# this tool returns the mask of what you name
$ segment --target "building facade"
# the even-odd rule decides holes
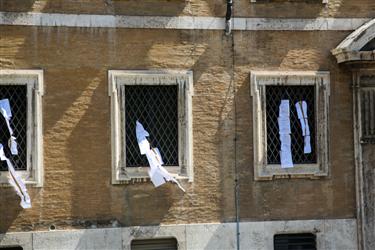
[[[24,249],[142,249],[147,244],[175,244],[180,249],[276,249],[284,237],[301,237],[303,242],[314,242],[316,249],[374,249],[375,194],[374,190],[375,90],[374,72],[375,2],[371,0],[232,1],[211,0],[207,1],[187,0],[134,1],[128,0],[44,0],[11,1],[0,0],[0,98],[10,98],[13,111],[13,124],[19,146],[19,158],[14,159],[21,177],[26,181],[33,208],[23,210],[19,205],[19,198],[7,181],[8,169],[0,165],[0,247],[20,246]],[[148,178],[146,164],[139,154],[134,133],[137,118],[151,134],[150,141],[160,149],[167,170],[177,178],[187,192],[170,183],[155,188]],[[282,168],[277,120],[280,100],[289,100],[293,162],[294,168]],[[304,153],[304,141],[294,104],[307,101],[309,132],[312,153]],[[157,240],[174,239],[163,243]]]

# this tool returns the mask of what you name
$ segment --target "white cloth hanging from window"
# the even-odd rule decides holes
[[[310,131],[308,121],[307,105],[306,101],[300,101],[295,104],[295,105],[297,112],[298,118],[300,122],[302,131],[302,135],[304,136],[304,153],[307,154],[312,152],[311,147]]]
[[[6,122],[10,136],[8,143],[8,145],[11,150],[12,155],[17,155],[18,153],[16,139],[13,135],[13,131],[10,125],[10,120],[12,116],[11,108],[10,107],[9,100],[7,99],[4,99],[0,100],[0,112],[3,116]]]
[[[291,138],[290,133],[291,135],[290,119],[289,100],[281,100],[281,102],[279,108],[279,115],[278,119],[279,131],[280,140],[281,144],[280,151],[280,157],[281,167],[284,168],[291,168],[294,166],[293,163],[291,149]]]
[[[150,170],[148,172],[151,180],[155,187],[162,185],[168,181],[170,181],[178,185],[179,188],[184,192],[186,191],[184,189],[176,179],[172,177],[170,173],[162,166],[164,164],[159,150],[156,148],[151,148],[149,143],[146,137],[150,135],[144,128],[142,124],[136,121],[136,135],[141,154],[146,156],[150,166]]]
[[[15,170],[13,165],[11,161],[5,155],[3,146],[0,142],[0,161],[6,161],[7,163],[9,175],[9,182],[14,188],[17,194],[21,199],[20,204],[22,208],[31,208],[31,200],[26,188],[26,186]],[[8,145],[13,156],[18,154],[16,138],[13,135],[13,131],[10,125],[10,120],[12,116],[10,105],[8,99],[0,100],[0,112],[4,118],[6,122],[10,135],[7,147]]]

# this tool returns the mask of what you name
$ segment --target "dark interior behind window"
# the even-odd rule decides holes
[[[0,85],[0,99],[9,99],[10,104],[12,113],[12,117],[10,123],[17,141],[18,147],[18,155],[11,155],[9,149],[6,145],[8,144],[9,136],[8,128],[2,115],[0,113],[0,142],[4,147],[4,151],[6,155],[12,162],[16,170],[27,170],[27,85]],[[9,170],[5,161],[0,161],[0,171]]]
[[[274,235],[274,250],[316,250],[316,235],[315,235],[311,233],[301,233],[297,234],[280,234]]]
[[[150,134],[149,141],[152,147],[156,147],[160,150],[165,166],[179,166],[178,157],[178,90],[177,85],[125,85],[125,118],[126,140],[126,166],[131,167],[148,166],[146,155],[141,155],[136,138],[136,133],[135,128],[137,119]]]
[[[288,99],[290,104],[290,114],[292,151],[293,163],[300,164],[316,163],[317,161],[316,153],[315,114],[315,86],[266,86],[266,122],[267,144],[267,164],[280,164],[280,145],[278,121],[279,113],[279,106],[282,99]],[[308,120],[310,131],[312,153],[308,154],[304,154],[304,138],[301,132],[301,127],[294,104],[304,99],[307,103],[308,109]]]

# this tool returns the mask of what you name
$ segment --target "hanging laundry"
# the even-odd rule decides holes
[[[150,170],[148,172],[151,180],[155,187],[162,185],[168,181],[172,182],[178,185],[179,188],[184,192],[185,192],[184,188],[180,184],[162,165],[164,164],[160,152],[157,148],[151,148],[150,144],[146,138],[150,135],[144,128],[142,124],[136,121],[136,135],[141,154],[146,156],[150,166]]]
[[[281,100],[281,102],[279,108],[279,115],[278,119],[279,131],[280,140],[281,144],[280,153],[280,157],[281,167],[284,168],[291,168],[294,166],[293,163],[291,149],[291,138],[290,133],[291,135],[290,119],[289,100]]]
[[[0,161],[6,161],[7,163],[9,175],[9,182],[14,188],[17,194],[21,199],[20,204],[22,208],[31,208],[31,200],[26,188],[26,186],[15,170],[11,160],[7,158],[4,152],[4,147],[0,142]],[[9,131],[10,137],[8,141],[8,146],[10,150],[12,155],[18,155],[17,144],[16,139],[13,135],[13,131],[10,125],[10,120],[12,116],[10,105],[8,99],[2,99],[0,102],[0,112],[4,118],[6,122]]]
[[[3,116],[6,122],[10,136],[8,143],[8,145],[11,150],[12,155],[17,155],[18,153],[16,139],[13,135],[13,131],[10,125],[10,120],[12,116],[12,114],[9,101],[8,99],[3,99],[1,100],[0,101],[0,112]]]
[[[301,126],[302,134],[304,137],[304,153],[307,154],[312,152],[311,147],[310,131],[308,123],[308,116],[307,109],[307,105],[306,101],[300,101],[295,104],[295,105],[297,112],[298,118],[300,122]]]

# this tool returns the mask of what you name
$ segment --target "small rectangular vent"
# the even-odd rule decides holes
[[[131,243],[131,250],[177,250],[178,248],[177,240],[174,238],[165,238],[163,239],[145,239],[133,240]]]
[[[24,249],[20,246],[0,246],[0,250],[22,250]]]
[[[280,234],[274,235],[274,250],[316,250],[316,235],[315,235],[311,233],[302,233],[298,234]]]

